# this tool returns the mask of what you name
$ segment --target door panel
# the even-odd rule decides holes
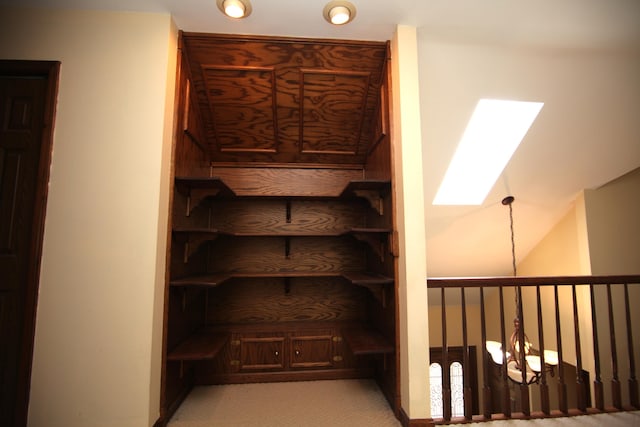
[[[283,369],[285,365],[284,360],[284,337],[255,337],[257,338],[241,337],[240,362],[240,370],[246,370]]]
[[[51,128],[44,123],[52,123],[53,105],[59,64],[54,62],[0,61],[0,392],[0,426],[25,425],[26,419],[33,341],[35,311],[49,164],[51,149]]]
[[[299,336],[291,337],[291,368],[307,368],[332,367],[332,335],[315,336]]]

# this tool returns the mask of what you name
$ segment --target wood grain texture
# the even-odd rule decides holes
[[[348,236],[326,238],[322,237],[238,237],[220,236],[214,241],[210,242],[211,254],[209,261],[211,271],[216,272],[251,273],[290,273],[298,272],[333,273],[339,274],[343,271],[365,271],[366,253],[366,247]]]
[[[325,201],[297,199],[290,200],[284,199],[270,199],[248,200],[232,200],[222,203],[215,203],[212,209],[212,227],[224,232],[254,234],[264,233],[275,234],[333,234],[338,235],[354,228],[364,226],[365,220],[361,212],[363,204],[358,201],[351,201],[329,200]]]
[[[207,316],[207,324],[242,324],[262,322],[339,321],[363,321],[366,317],[366,304],[370,297],[365,289],[353,286],[343,280],[330,278],[300,278],[291,280],[289,293],[285,294],[285,282],[281,279],[237,279],[227,285],[222,285],[210,294]]]
[[[387,44],[383,42],[357,42],[314,40],[183,33],[184,49],[192,74],[194,93],[202,119],[204,136],[211,160],[222,161],[279,162],[285,163],[312,162],[341,164],[348,163],[363,163],[371,145],[375,143],[374,130],[380,99],[379,95],[387,56]]]
[[[363,169],[296,168],[270,167],[213,167],[213,173],[218,176],[239,196],[264,196],[317,197],[337,197],[351,180],[362,179]]]
[[[399,408],[397,370],[395,262],[389,249],[393,226],[387,63],[388,43],[182,33],[176,119],[175,166],[176,186],[173,196],[166,314],[162,417],[168,418],[192,385],[199,384],[374,377],[393,406]],[[355,324],[361,329],[376,329],[390,344],[382,353],[360,348],[356,357],[343,340],[344,324]],[[219,177],[226,187],[219,192],[207,178],[194,181],[189,178]],[[217,332],[231,337],[223,343],[213,338]],[[197,336],[203,327],[213,335]]]

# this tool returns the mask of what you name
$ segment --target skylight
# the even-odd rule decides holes
[[[433,205],[478,205],[482,204],[537,116],[543,105],[541,102],[531,102],[485,99],[481,99],[478,103],[464,133],[437,193],[433,201]]]

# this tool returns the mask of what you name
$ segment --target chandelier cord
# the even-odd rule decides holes
[[[516,277],[517,275],[516,265],[515,244],[514,230],[513,221],[513,212],[512,205],[513,204],[509,203],[509,212],[510,222],[511,242],[512,264],[513,272],[513,276]]]
[[[514,200],[515,200],[513,196],[506,196],[502,201],[502,205],[508,205],[509,209],[510,228],[511,240],[511,248],[512,262],[513,276],[516,277],[517,275],[516,259],[515,248],[515,235],[514,230],[513,211],[512,204]],[[516,319],[520,319],[519,298],[519,286],[516,290],[515,295]]]

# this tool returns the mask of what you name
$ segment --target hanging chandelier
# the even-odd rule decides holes
[[[550,350],[544,350],[544,368],[542,364],[539,351],[535,350],[528,338],[520,329],[522,316],[521,309],[522,305],[520,300],[521,294],[520,286],[517,286],[515,292],[515,317],[513,323],[513,330],[508,343],[508,351],[504,352],[501,343],[496,341],[489,341],[485,342],[486,349],[490,354],[492,359],[496,364],[501,365],[506,361],[507,367],[507,374],[509,379],[519,384],[523,383],[532,384],[539,382],[543,369],[553,375],[553,368],[558,365],[558,353]],[[515,247],[515,238],[513,222],[513,211],[512,204],[516,198],[512,196],[507,196],[502,200],[502,204],[509,207],[512,265],[513,276],[517,277]],[[522,337],[524,344],[519,343]]]

